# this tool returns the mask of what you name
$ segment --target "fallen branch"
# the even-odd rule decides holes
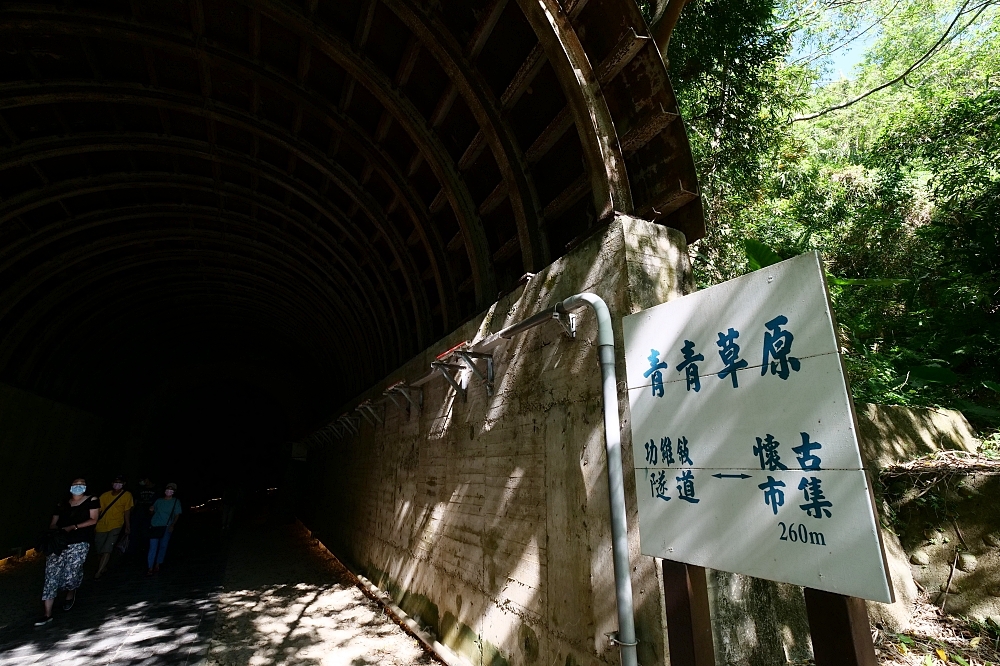
[[[956,569],[959,556],[959,550],[956,548],[954,560],[951,566],[949,576],[945,588],[943,592],[943,596],[940,608],[940,613],[943,614],[953,578]]]
[[[955,529],[957,535],[964,548],[968,551],[972,552],[971,551],[961,531],[957,522],[954,518],[951,518],[951,522]]]

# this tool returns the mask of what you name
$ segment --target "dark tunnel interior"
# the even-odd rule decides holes
[[[99,3],[29,2],[0,7],[0,382],[23,397],[6,405],[8,469],[40,468],[32,483],[59,490],[73,474],[91,474],[99,486],[119,472],[181,482],[191,500],[210,496],[233,473],[258,488],[281,484],[291,442],[325,424],[337,408],[597,230],[618,210],[681,229],[693,241],[704,231],[691,154],[662,59],[633,0],[474,0],[111,0]],[[69,421],[63,436],[52,419],[68,410],[97,418],[86,439]],[[28,426],[33,408],[48,429],[43,437]],[[35,453],[10,453],[15,446],[35,447]]]

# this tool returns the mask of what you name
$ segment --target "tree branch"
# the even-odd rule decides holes
[[[802,64],[807,65],[821,58],[829,56],[852,43],[883,23],[896,9],[902,0],[896,0],[895,4],[885,13],[866,28],[858,34],[846,38],[835,44],[810,56],[804,56],[793,61],[790,65],[797,65]]]
[[[791,122],[807,121],[820,117],[829,113],[849,107],[875,93],[898,83],[929,59],[939,48],[943,44],[962,17],[971,0],[966,0],[957,12],[955,17],[935,44],[898,76],[855,97],[844,102],[814,113],[793,118]]]

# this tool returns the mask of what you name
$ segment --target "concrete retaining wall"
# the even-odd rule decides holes
[[[577,340],[568,340],[554,322],[517,337],[495,349],[496,391],[489,396],[482,382],[472,376],[466,402],[441,377],[425,385],[421,409],[384,408],[381,425],[362,422],[360,435],[309,451],[303,477],[313,499],[301,512],[318,537],[392,595],[396,602],[444,643],[475,665],[591,666],[620,663],[605,634],[616,628],[603,431],[593,315],[582,311]],[[460,342],[481,338],[581,290],[599,293],[610,305],[620,341],[620,317],[693,291],[684,239],[674,231],[623,216],[484,313],[413,360],[356,401],[378,398],[390,383],[423,375],[437,355]],[[766,666],[812,658],[802,588],[711,570],[709,580],[717,659],[719,666]],[[970,448],[971,433],[960,414],[861,405],[859,415],[862,448],[873,469],[938,448]],[[656,560],[639,555],[628,407],[623,385],[619,387],[640,663],[649,666],[667,663],[662,587]],[[872,618],[897,631],[908,623],[916,590],[899,538],[884,532],[899,601],[892,605],[871,604]],[[624,359],[619,348],[619,378],[624,377]]]
[[[311,485],[326,501],[314,509],[312,526],[323,540],[347,557],[442,641],[475,664],[587,666],[618,663],[619,657],[605,635],[617,628],[611,556],[607,482],[594,317],[582,310],[577,340],[568,339],[557,324],[545,324],[496,348],[496,392],[490,397],[481,381],[472,380],[465,403],[442,378],[425,385],[422,408],[408,413],[390,405],[380,426],[362,425],[361,435],[333,448],[310,451]],[[389,382],[423,375],[435,355],[459,342],[485,336],[580,291],[593,291],[608,301],[620,336],[620,317],[692,290],[684,237],[675,231],[623,216],[531,280],[527,286],[501,300],[487,312],[412,361],[369,394],[377,397]],[[639,556],[630,440],[624,444],[640,664],[665,663],[661,583],[653,558]],[[623,432],[627,434],[627,404],[622,389]],[[624,358],[619,348],[619,377],[624,377]]]

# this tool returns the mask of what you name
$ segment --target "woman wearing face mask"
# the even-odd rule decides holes
[[[68,611],[74,606],[76,591],[83,581],[83,566],[89,550],[92,535],[99,516],[100,504],[97,498],[86,494],[87,487],[85,479],[79,478],[73,481],[70,488],[71,498],[58,504],[50,522],[50,529],[60,528],[66,532],[67,547],[61,553],[49,555],[46,560],[44,588],[42,597],[45,615],[34,624],[38,626],[43,626],[51,622],[54,602],[60,589],[66,590],[66,600],[63,608]]]
[[[182,511],[181,503],[174,495],[177,488],[176,483],[168,483],[165,488],[164,497],[157,499],[150,509],[151,516],[149,534],[150,538],[148,555],[147,559],[148,567],[147,575],[152,575],[159,571],[159,566],[163,563],[169,540],[175,525]]]

